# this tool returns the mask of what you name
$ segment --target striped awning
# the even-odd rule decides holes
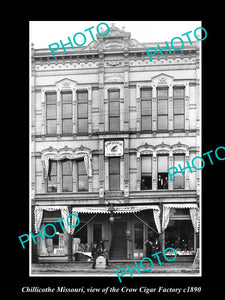
[[[120,214],[121,213],[132,213],[139,212],[145,210],[151,209],[156,210],[160,210],[158,205],[146,205],[144,206],[113,206],[113,214],[114,213]],[[110,213],[112,212],[112,208],[110,207],[100,206],[102,207],[73,207],[73,212],[82,213],[96,213],[105,214]]]

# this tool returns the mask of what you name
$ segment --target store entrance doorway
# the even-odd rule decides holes
[[[116,260],[127,259],[127,241],[126,237],[127,223],[125,222],[114,222],[113,226],[111,247],[110,252],[110,259],[112,260]]]

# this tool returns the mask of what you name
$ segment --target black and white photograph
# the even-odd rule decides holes
[[[195,158],[201,154],[201,45],[208,35],[200,21],[132,22],[95,21],[83,22],[30,22],[31,62],[30,85],[31,93],[30,124],[31,128],[30,147],[30,201],[31,235],[21,237],[21,245],[26,248],[30,242],[30,276],[116,276],[121,282],[124,277],[161,275],[176,276],[201,276],[201,160]],[[49,35],[44,49],[38,43],[38,30],[46,25],[46,31],[55,28],[55,36]],[[155,34],[155,40],[143,33],[152,29]],[[61,25],[67,25],[63,31],[56,30]],[[165,33],[159,41],[160,32]]]
[[[222,216],[220,187],[223,187],[224,155],[225,145],[221,140],[223,132],[221,101],[221,75],[217,76],[219,65],[215,61],[217,35],[211,23],[204,18],[172,20],[120,20],[105,17],[94,20],[47,20],[27,18],[24,23],[28,33],[21,48],[21,78],[24,88],[24,103],[16,113],[20,119],[17,124],[26,127],[13,140],[14,148],[20,150],[18,186],[12,189],[17,192],[16,257],[18,276],[16,281],[17,295],[26,296],[116,296],[201,296],[220,287],[212,286],[211,281],[222,266]],[[211,266],[215,268],[213,272],[209,271]]]

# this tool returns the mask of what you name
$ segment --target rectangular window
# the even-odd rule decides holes
[[[193,226],[191,220],[171,220],[170,218],[170,220],[167,227],[165,231],[165,248],[167,248],[171,247],[175,249],[178,256],[179,255],[194,255],[194,233]],[[169,257],[170,253],[168,250],[168,255]]]
[[[109,131],[119,131],[120,129],[120,91],[118,90],[116,91],[109,91]]]
[[[77,111],[78,119],[77,117],[78,123],[78,133],[88,133],[88,92],[86,91],[81,91],[77,92]]]
[[[70,160],[64,160],[66,161],[62,161],[62,192],[72,192],[73,188],[72,189],[73,184],[72,175],[72,161]]]
[[[185,187],[185,179],[181,172],[179,167],[178,166],[179,163],[181,166],[181,168],[184,168],[185,160],[185,156],[183,155],[174,155],[174,166],[177,167],[178,171],[178,172],[173,178],[174,185],[174,189],[184,189]]]
[[[152,89],[141,89],[141,130],[151,130],[152,128]]]
[[[57,130],[57,106],[56,104],[57,100],[57,96],[56,92],[46,93],[46,133],[49,134],[56,134]]]
[[[84,160],[81,160],[77,162],[77,169],[78,177],[77,175],[78,179],[78,191],[88,191],[88,179],[87,172],[85,166]]]
[[[147,156],[142,155],[144,156],[141,156],[141,190],[148,190],[152,189],[152,157],[146,155]]]
[[[72,92],[63,92],[62,95],[62,133],[72,133]]]
[[[120,190],[120,158],[112,157],[110,158],[109,159],[109,190]]]
[[[47,192],[57,192],[57,162],[55,161],[51,161],[50,159],[49,164],[48,178],[47,183]]]
[[[168,155],[160,155],[156,158],[158,158],[158,168],[157,185],[158,189],[168,189],[168,171],[167,173],[168,165]]]
[[[185,128],[185,92],[184,87],[175,87],[173,90],[173,97],[174,95],[173,102],[173,110],[174,126],[175,131],[176,129],[181,130]]]
[[[168,88],[159,88],[161,89],[157,89],[157,126],[158,130],[167,130],[168,128]]]

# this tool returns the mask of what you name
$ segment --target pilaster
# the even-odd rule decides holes
[[[157,105],[156,90],[156,85],[153,85],[152,88],[152,131],[157,131]]]

